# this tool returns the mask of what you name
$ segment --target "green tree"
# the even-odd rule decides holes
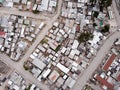
[[[109,32],[110,27],[107,23],[107,25],[105,25],[103,29],[100,31],[103,33]]]
[[[95,11],[94,12],[93,16],[97,18],[99,14],[99,12]]]
[[[100,6],[106,7],[106,8],[110,6],[111,6],[112,2],[112,0],[100,0]]]
[[[85,42],[93,38],[93,34],[88,32],[84,33],[85,32],[81,33],[79,37],[78,38],[79,43]]]
[[[96,27],[98,25],[95,23],[93,23],[93,27]]]

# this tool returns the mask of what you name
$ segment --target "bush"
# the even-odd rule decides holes
[[[26,90],[30,90],[30,89],[32,85],[31,84],[26,88],[24,89]]]
[[[35,14],[39,14],[39,11],[37,10],[33,10],[34,15]]]
[[[24,64],[23,66],[25,70],[29,70],[29,68]]]
[[[62,45],[58,45],[56,49],[55,48],[55,52],[58,52],[60,50],[61,46]]]
[[[44,38],[43,41],[42,39],[40,43],[43,44],[48,42],[48,39]]]

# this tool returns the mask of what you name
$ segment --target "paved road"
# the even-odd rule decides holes
[[[115,38],[119,38],[120,36],[120,32],[116,32],[108,38],[105,42],[101,48],[98,52],[96,56],[93,60],[89,66],[85,71],[83,75],[80,77],[79,78],[77,81],[77,82],[73,88],[72,90],[82,90],[83,87],[87,82],[92,75],[99,65],[99,63],[100,65],[102,61],[105,56],[113,44],[113,42],[117,39]]]
[[[9,57],[4,54],[0,54],[0,59],[2,60],[11,67],[13,68],[19,73],[27,80],[28,80],[33,83],[34,83],[40,88],[43,90],[48,90],[50,89],[46,86],[48,85],[43,84],[33,77],[31,73],[30,75],[30,72],[24,70],[23,65],[26,60],[28,60],[28,59],[30,55],[35,49],[36,47],[39,43],[45,36],[52,26],[53,22],[56,21],[59,16],[61,11],[62,1],[63,0],[59,0],[58,3],[58,5],[56,15],[49,19],[49,18],[42,16],[37,15],[37,16],[28,12],[26,12],[16,11],[15,13],[13,9],[0,8],[0,13],[14,14],[19,15],[32,17],[38,19],[36,18],[41,19],[47,19],[47,23],[46,25],[37,37],[35,41],[28,50],[25,54],[23,58],[18,62],[16,62],[12,61]]]

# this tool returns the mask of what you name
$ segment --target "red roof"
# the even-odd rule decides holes
[[[107,71],[110,66],[114,60],[116,56],[115,54],[112,54],[110,58],[108,60],[106,64],[104,65],[103,69]]]
[[[80,25],[77,25],[76,30],[76,31],[80,31]]]
[[[102,78],[98,75],[97,74],[96,78],[100,83],[108,87],[109,89],[110,90],[114,90],[114,86],[108,82],[106,82],[108,81]]]
[[[0,32],[0,36],[4,36],[5,34],[5,32],[1,31]]]
[[[117,78],[118,81],[120,81],[120,73],[119,76]]]

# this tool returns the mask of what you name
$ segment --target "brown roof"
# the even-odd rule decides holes
[[[113,54],[111,56],[107,61],[103,68],[103,69],[107,71],[110,66],[114,60],[116,56],[117,55]]]
[[[120,73],[119,76],[117,78],[118,81],[120,81]]]
[[[98,75],[97,74],[96,78],[100,83],[108,87],[109,90],[114,90],[114,87],[111,83],[107,82],[108,81],[102,78]]]
[[[4,36],[5,34],[5,32],[1,31],[0,32],[0,36]]]

